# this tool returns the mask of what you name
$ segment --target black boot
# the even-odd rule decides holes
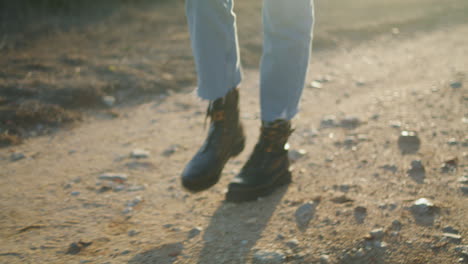
[[[244,149],[245,143],[245,138],[242,125],[239,119],[239,108],[238,104],[239,98],[239,93],[237,88],[233,89],[224,97],[211,102],[208,108],[207,114],[210,118],[210,126],[208,136],[203,145],[188,164],[182,174],[182,185],[187,189],[194,192],[205,190],[217,183],[219,179],[224,166],[228,159],[239,154]]]
[[[279,120],[266,124],[262,124],[261,133],[259,140],[254,149],[249,159],[240,172],[228,186],[228,192],[225,199],[229,202],[242,202],[255,200],[259,197],[266,196],[270,194],[279,187],[291,183],[291,173],[289,169],[289,164],[288,152],[286,145],[288,138],[292,132],[290,121]]]

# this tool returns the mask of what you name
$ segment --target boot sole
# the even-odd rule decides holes
[[[280,187],[290,184],[292,182],[292,178],[291,171],[288,169],[281,173],[281,175],[277,177],[275,181],[267,185],[264,185],[253,188],[235,190],[229,189],[226,195],[226,202],[238,203],[245,202],[254,201],[261,197],[267,196],[271,194]]]
[[[232,152],[220,168],[210,177],[206,180],[205,181],[198,184],[194,184],[193,182],[189,183],[182,181],[182,186],[187,190],[191,192],[199,192],[207,189],[211,187],[216,184],[219,180],[221,176],[222,170],[223,170],[225,165],[229,159],[234,157],[238,155],[244,150],[245,146],[245,139],[244,137],[241,141],[234,146]]]

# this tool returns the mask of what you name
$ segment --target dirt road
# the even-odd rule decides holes
[[[294,121],[296,129],[289,143],[295,151],[294,183],[269,197],[252,203],[237,205],[223,203],[225,188],[247,157],[258,135],[258,72],[247,70],[241,92],[243,119],[247,128],[248,146],[242,155],[227,164],[221,182],[209,191],[191,195],[180,188],[178,177],[185,163],[197,149],[206,132],[203,128],[205,105],[192,94],[184,93],[155,97],[140,104],[125,105],[114,109],[114,115],[90,114],[82,124],[50,135],[31,139],[19,146],[1,149],[0,157],[0,263],[302,263],[456,263],[467,254],[468,224],[468,203],[466,190],[467,132],[467,109],[468,25],[460,25],[402,39],[395,33],[346,49],[314,53],[309,81],[321,80],[322,89],[307,87],[304,92],[301,114]],[[402,154],[397,142],[400,134],[404,130],[416,131],[421,145],[414,153]],[[309,211],[310,222],[306,227],[297,225],[296,210],[309,202],[313,209]],[[417,177],[407,172],[414,160],[420,160],[426,172]],[[413,202],[424,197],[433,202],[422,213],[414,209]],[[110,181],[99,179],[100,175],[112,172],[129,176]],[[137,159],[130,156],[136,148],[150,151],[149,157]]]

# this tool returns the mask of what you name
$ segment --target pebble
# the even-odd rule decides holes
[[[355,128],[361,125],[362,122],[358,117],[354,116],[347,116],[340,120],[340,126],[346,128]]]
[[[391,173],[396,173],[398,171],[398,167],[395,165],[385,164],[387,165],[384,165],[378,168],[384,169],[382,170],[393,172]]]
[[[123,211],[122,209],[122,214],[126,215],[132,213],[133,212],[133,208],[131,207],[126,207]]]
[[[458,158],[456,157],[452,158],[450,158],[445,161],[442,165],[441,168],[441,172],[443,173],[447,173],[452,172],[456,170],[458,166]]]
[[[65,254],[75,255],[81,252],[81,250],[91,245],[93,243],[91,242],[84,242],[80,241],[78,242],[74,242],[70,244]]]
[[[121,252],[120,255],[127,255],[131,253],[133,251],[129,250],[125,250]]]
[[[314,203],[309,202],[302,205],[296,210],[295,215],[296,223],[300,229],[305,229],[308,225],[312,218],[314,217],[317,205],[318,204]]]
[[[327,255],[321,255],[320,258],[320,264],[329,264],[330,262],[330,257]]]
[[[451,88],[457,89],[462,87],[462,83],[460,82],[452,82],[450,85]]]
[[[468,184],[468,175],[463,175],[465,176],[460,177],[458,180],[459,183],[464,184]]]
[[[413,213],[422,215],[425,214],[431,213],[434,208],[434,206],[433,202],[432,202],[426,198],[420,198],[414,202],[410,209]]]
[[[345,195],[341,195],[337,196],[331,199],[332,202],[340,204],[351,202],[355,201],[354,200],[350,198]]]
[[[75,196],[79,196],[80,194],[80,192],[78,191],[74,191],[70,193],[70,195]]]
[[[402,131],[398,139],[398,145],[400,150],[402,154],[408,154],[415,153],[419,150],[421,143],[420,139],[416,132],[414,131]]]
[[[462,238],[460,235],[449,233],[445,233],[444,232],[443,237],[446,239],[450,242],[458,244],[461,242]]]
[[[373,230],[369,233],[372,239],[377,240],[382,240],[384,236],[384,230],[382,228],[378,228]]]
[[[295,150],[294,148],[293,150],[289,150],[288,154],[289,158],[292,162],[294,162],[302,158],[307,155],[307,151],[303,149]]]
[[[99,177],[100,180],[104,180],[119,181],[127,181],[128,177],[126,174],[120,173],[103,173],[105,174],[101,174]]]
[[[133,186],[129,186],[127,189],[127,192],[133,192],[142,191],[146,189],[146,187],[142,185],[131,185]]]
[[[127,202],[126,206],[127,205],[129,207],[134,207],[141,203],[143,200],[141,196],[139,196],[135,197],[132,201]]]
[[[328,116],[323,117],[320,124],[320,127],[325,128],[333,127],[337,126],[337,120],[336,116],[332,115],[328,115]]]
[[[150,152],[146,150],[142,149],[136,149],[131,152],[131,157],[137,159],[149,158],[150,156]]]
[[[21,160],[27,157],[23,154],[24,153],[15,152],[11,154],[10,159],[10,160],[14,162],[17,161]]]
[[[131,230],[129,231],[128,231],[127,235],[131,237],[135,236],[141,233],[142,232],[135,231],[137,230]]]
[[[468,195],[468,186],[462,186],[461,185],[460,190],[464,195]]]
[[[287,260],[286,259],[285,255],[281,252],[277,251],[271,251],[259,250],[254,254],[253,259],[253,263],[256,264],[279,264],[283,263]]]
[[[392,229],[398,231],[400,231],[402,227],[402,223],[398,220],[394,220],[392,223]]]
[[[163,152],[163,156],[168,157],[172,155],[179,149],[180,149],[181,146],[177,144],[174,144],[172,145],[165,150]]]
[[[113,96],[104,96],[102,97],[102,101],[106,106],[110,107],[114,106],[115,102],[116,102],[116,98]]]
[[[189,239],[193,238],[197,236],[202,232],[202,228],[198,227],[195,227],[191,229],[188,233],[188,239]]]
[[[389,127],[396,128],[401,128],[402,124],[400,121],[391,121],[389,125],[391,126]]]
[[[355,137],[353,136],[346,136],[343,142],[345,146],[349,146],[347,147],[357,145],[357,142]]]
[[[447,142],[448,145],[454,146],[459,144],[459,143],[456,138],[450,138]]]
[[[292,239],[286,242],[286,244],[289,248],[294,249],[296,249],[299,245],[299,241],[295,238],[293,239]]]
[[[310,87],[313,88],[318,89],[322,89],[323,86],[321,82],[316,81],[312,81],[310,84]]]
[[[456,229],[451,226],[446,226],[441,230],[445,233],[458,234],[459,234],[459,230]]]
[[[454,248],[454,251],[459,253],[463,256],[464,254],[464,257],[468,257],[468,245],[459,245]]]

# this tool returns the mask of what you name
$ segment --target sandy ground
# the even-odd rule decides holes
[[[294,180],[292,184],[259,201],[237,205],[223,202],[228,181],[238,172],[255,143],[259,129],[258,72],[247,68],[241,92],[242,119],[247,129],[248,145],[244,153],[227,164],[220,182],[210,190],[197,194],[189,194],[181,188],[178,177],[185,164],[196,151],[205,135],[204,118],[206,103],[199,101],[191,91],[152,96],[121,104],[110,111],[85,111],[82,123],[42,136],[30,138],[21,145],[0,149],[0,263],[318,263],[467,263],[468,211],[466,176],[468,155],[467,120],[468,26],[460,23],[406,36],[388,33],[354,45],[322,50],[314,53],[308,82],[321,80],[321,90],[308,85],[304,91],[300,115],[294,120],[295,132],[290,140],[291,148],[297,152],[293,166]],[[406,130],[417,132],[421,145],[408,153],[399,148],[399,135]],[[297,211],[310,203],[309,224],[298,224]],[[111,172],[126,174],[129,179],[109,181],[98,179],[101,174]],[[416,210],[412,203],[421,198],[426,198],[433,202],[424,212]],[[420,160],[426,173],[408,174],[412,161]],[[150,151],[150,157],[138,159],[129,156],[136,148]],[[342,119],[353,120],[354,126],[339,125]],[[368,234],[379,227],[382,233]]]

